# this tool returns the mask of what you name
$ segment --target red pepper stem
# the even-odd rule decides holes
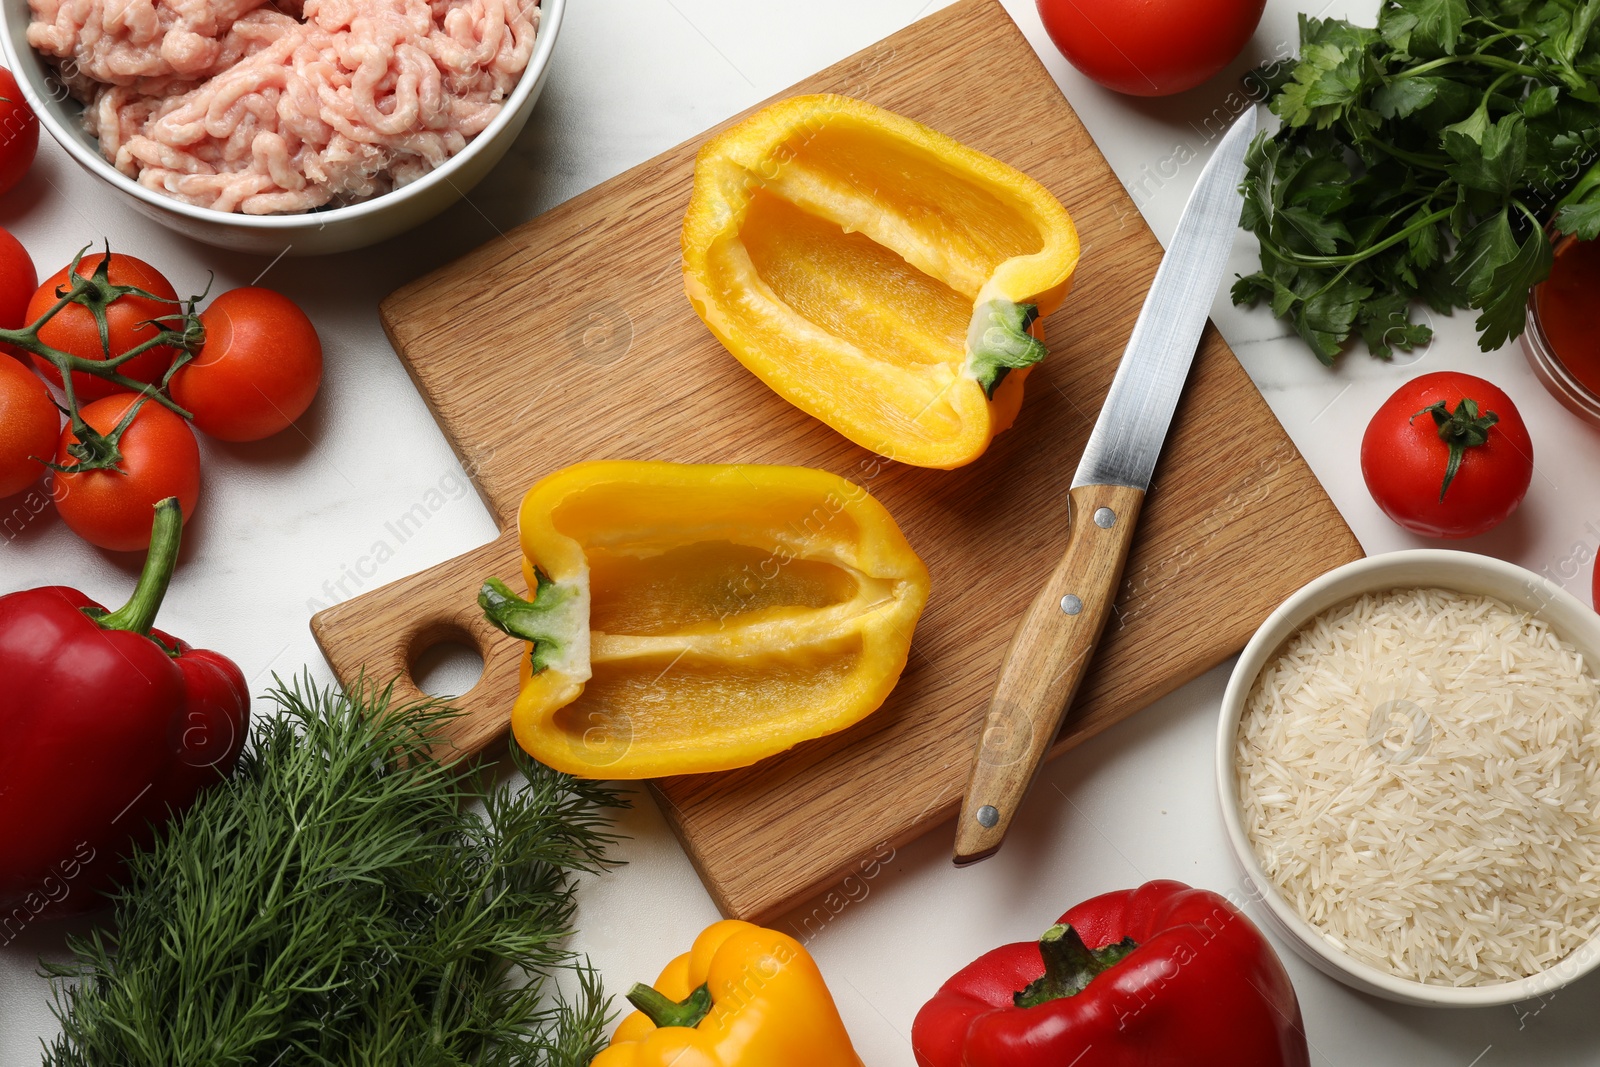
[[[1014,1005],[1024,1009],[1078,994],[1098,975],[1112,968],[1138,947],[1130,937],[1098,949],[1089,949],[1075,929],[1069,925],[1058,924],[1046,931],[1039,941],[1040,952],[1045,968],[1044,974],[1013,996]]]
[[[128,631],[146,635],[150,633],[176,565],[181,536],[183,516],[177,497],[169,497],[157,502],[150,544],[136,588],[127,603],[119,609],[96,619],[102,628]]]
[[[708,984],[703,984],[695,990],[682,1002],[674,1001],[656,989],[637,982],[626,995],[626,999],[658,1027],[695,1027],[710,1013],[713,1003]]]

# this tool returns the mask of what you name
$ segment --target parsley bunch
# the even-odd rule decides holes
[[[250,745],[233,778],[207,792],[154,848],[131,857],[127,881],[115,901],[115,931],[72,940],[75,960],[53,965],[62,1032],[45,1052],[44,1067],[220,1067],[224,1065],[369,1067],[584,1067],[603,1045],[609,1006],[596,976],[561,945],[575,917],[572,872],[600,870],[611,835],[601,809],[621,802],[608,785],[571,779],[512,751],[529,784],[517,789],[490,781],[485,769],[464,776],[428,755],[452,712],[433,702],[400,707],[386,691],[362,687],[341,695],[297,685],[272,692],[279,714],[258,717]],[[551,977],[562,968],[575,973],[576,996],[568,1002],[556,994]]]
[[[1232,287],[1235,304],[1268,303],[1277,317],[1289,319],[1320,360],[1329,365],[1354,333],[1381,359],[1428,341],[1432,331],[1410,319],[1410,302],[1418,298],[1442,313],[1456,307],[1476,309],[1480,346],[1491,351],[1522,333],[1528,289],[1548,276],[1553,250],[1545,224],[1588,241],[1600,234],[1600,0],[1401,0],[1385,0],[1375,29],[1301,16],[1299,58],[1260,72],[1282,126],[1274,136],[1260,135],[1249,152],[1242,225],[1259,237],[1262,269]]]

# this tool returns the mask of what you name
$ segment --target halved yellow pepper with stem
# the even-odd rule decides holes
[[[541,480],[526,495],[519,514],[524,576],[534,598],[524,600],[495,578],[486,582],[478,600],[492,624],[531,643],[512,720],[514,736],[527,752],[553,768],[582,777],[631,779],[737,768],[853,724],[881,705],[905,667],[914,628],[929,595],[929,574],[887,511],[862,488],[832,473],[803,467],[599,461],[570,466]]]
[[[710,141],[700,151],[682,234],[685,291],[702,320],[733,355],[781,396],[865,447],[899,462],[951,469],[974,461],[1017,416],[1028,368],[1047,354],[1037,318],[1057,308],[1069,287],[1080,249],[1070,215],[1043,186],[1015,169],[903,116],[845,96],[817,95],[791,98],[769,106]]]

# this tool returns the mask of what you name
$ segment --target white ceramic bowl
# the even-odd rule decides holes
[[[1458,1007],[1500,1006],[1543,996],[1593,970],[1600,962],[1600,940],[1592,940],[1549,969],[1525,979],[1456,989],[1406,980],[1350,957],[1299,915],[1261,868],[1243,825],[1235,780],[1234,743],[1245,704],[1259,672],[1272,661],[1285,642],[1314,615],[1361,594],[1405,587],[1434,587],[1493,597],[1538,615],[1582,652],[1591,666],[1600,665],[1600,615],[1547,579],[1516,565],[1475,553],[1441,550],[1412,550],[1375,556],[1337,568],[1310,582],[1269,615],[1241,654],[1224,694],[1217,743],[1216,768],[1219,797],[1228,840],[1251,897],[1262,902],[1270,926],[1315,968],[1351,987],[1392,1001],[1421,1006]]]
[[[5,58],[45,129],[87,170],[124,195],[142,213],[170,229],[200,241],[231,250],[264,255],[319,255],[359,248],[384,240],[428,220],[462,197],[503,157],[526,123],[544,83],[563,15],[566,0],[542,0],[540,25],[528,67],[496,119],[458,154],[419,180],[391,192],[353,205],[292,215],[250,216],[190,206],[144,187],[116,170],[101,156],[96,140],[86,135],[79,121],[81,106],[69,97],[47,60],[27,45],[28,0],[0,0]]]

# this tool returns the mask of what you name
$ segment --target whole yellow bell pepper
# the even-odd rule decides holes
[[[938,469],[972,463],[1018,414],[1027,368],[1046,355],[1038,317],[1057,307],[1068,290],[1080,251],[1071,216],[1043,186],[1015,169],[907,118],[846,96],[817,95],[790,98],[764,109],[709,141],[699,153],[682,233],[683,275],[688,298],[712,332],[737,359],[785,399],[867,448],[900,462]]]
[[[635,985],[627,997],[638,1009],[621,1022],[609,1047],[592,1060],[590,1067],[862,1067],[815,962],[798,942],[784,934],[730,919],[711,925],[697,938],[690,952],[671,961],[653,987]]]
[[[886,510],[862,488],[834,474],[802,467],[603,461],[574,464],[539,481],[523,499],[519,529],[530,602],[493,578],[485,583],[478,601],[494,625],[531,643],[511,724],[519,745],[550,767],[581,777],[628,779],[732,769],[851,725],[882,705],[906,664],[912,634],[929,592],[929,574]]]

